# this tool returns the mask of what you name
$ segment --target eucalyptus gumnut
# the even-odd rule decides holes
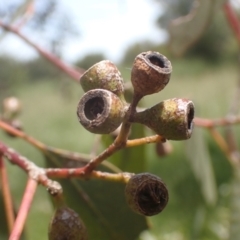
[[[77,213],[71,209],[65,206],[62,206],[57,208],[54,214],[51,222],[49,226],[48,237],[49,240],[86,240],[88,239],[87,232],[86,228],[83,222]]]
[[[172,70],[171,62],[163,55],[157,52],[147,51],[149,52],[144,52],[140,54],[135,58],[132,69],[131,74],[131,81],[134,88],[134,91],[138,96],[143,97],[143,96],[156,93],[162,90],[169,82]]]
[[[145,125],[151,129],[158,134],[170,140],[184,140],[190,138],[192,133],[193,128],[194,108],[193,102],[187,99],[183,99],[173,98],[174,99],[169,99],[161,102],[152,107],[145,110],[141,112],[137,112],[134,116],[132,120],[134,122],[140,123]]]
[[[141,173],[132,176],[129,180],[126,186],[125,191],[126,200],[131,209],[135,212],[141,215],[148,216],[152,216],[157,214],[161,212],[166,206],[168,202],[168,191],[165,184],[163,182],[158,176],[148,173]]]
[[[119,97],[113,93],[107,90],[101,89],[94,89],[86,92],[80,100],[77,109],[77,114],[79,121],[85,129],[93,133],[98,134],[108,134],[112,132],[118,128],[122,122],[125,115],[126,110],[125,106]]]
[[[84,91],[86,92],[93,89],[103,89],[108,90],[120,97],[123,98],[124,86],[123,80],[119,71],[117,68],[111,61],[107,60],[104,60],[97,63],[90,68],[82,75],[80,79],[80,83]]]

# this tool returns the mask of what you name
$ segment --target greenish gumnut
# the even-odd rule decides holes
[[[82,75],[80,79],[80,83],[84,91],[86,92],[93,89],[103,89],[108,90],[115,94],[121,98],[123,98],[124,89],[124,85],[123,80],[121,76],[121,74],[118,69],[111,61],[107,60],[104,60],[97,63],[90,68]]]
[[[152,216],[157,214],[161,212],[166,206],[168,202],[168,191],[166,186],[163,182],[158,176],[148,173],[141,173],[132,176],[126,184],[125,193],[126,200],[130,208],[135,212],[141,215],[148,216]]]
[[[172,99],[169,99],[161,102],[152,107],[145,110],[141,112],[137,112],[133,117],[132,121],[146,125],[148,127],[158,134],[170,140],[184,140],[190,138],[192,133],[193,127],[194,110],[194,106],[192,101],[185,99],[181,99],[176,98]]]
[[[135,58],[132,69],[131,74],[131,81],[134,88],[134,92],[139,96],[143,97],[143,96],[156,93],[162,90],[169,82],[172,70],[171,62],[163,55],[157,52],[147,51],[149,52],[144,52],[140,54]]]
[[[118,128],[122,122],[125,115],[127,109],[119,97],[113,93],[107,90],[101,89],[94,89],[86,92],[80,100],[77,109],[77,114],[79,121],[85,129],[93,133],[98,134],[108,134],[112,132]]]
[[[51,240],[63,240],[67,239],[76,240],[86,240],[88,239],[87,232],[86,228],[83,222],[75,211],[65,206],[61,206],[56,209],[49,225],[48,235],[48,239]]]

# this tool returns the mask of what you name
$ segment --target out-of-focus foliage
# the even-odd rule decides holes
[[[61,71],[44,59],[40,57],[26,62],[19,61],[9,57],[5,56],[1,57],[0,58],[0,86],[3,88],[8,88],[12,85],[20,84],[25,83],[29,81],[44,80],[42,79],[50,78],[54,79],[65,75]]]
[[[161,53],[167,55],[163,52],[166,52],[166,48],[159,46],[159,44],[156,44],[147,40],[141,42],[137,42],[131,45],[127,48],[123,57],[121,61],[121,64],[127,66],[131,66],[135,58],[139,53],[151,50],[161,52]]]
[[[226,60],[232,59],[236,60],[237,52],[237,43],[235,40],[230,28],[229,27],[223,14],[223,12],[219,12],[218,14],[214,15],[213,20],[209,26],[203,34],[196,43],[197,44],[193,45],[186,55],[188,57],[197,56],[213,62],[220,60]]]
[[[41,38],[43,43],[55,54],[60,55],[62,46],[67,39],[75,37],[79,35],[79,33],[74,25],[73,20],[70,15],[58,1],[54,0],[11,0],[9,1],[5,1],[0,3],[0,16],[3,21],[10,24],[21,26],[21,30],[24,29],[28,31],[32,31],[36,36],[38,33]],[[6,35],[6,32],[0,30],[0,38]]]
[[[215,8],[211,17],[212,18],[208,25],[206,29],[192,47],[188,51],[186,54],[186,57],[199,57],[203,58],[208,61],[214,62],[218,60],[222,60],[226,58],[232,57],[236,57],[237,43],[234,44],[234,37],[225,19],[223,11],[220,11],[222,7],[216,4]],[[159,15],[156,24],[161,28],[168,30],[168,27],[171,21],[179,17],[187,15],[191,10],[197,2],[194,0],[169,0],[171,1],[154,0],[159,3],[159,8],[163,7],[164,9],[163,13]]]
[[[76,61],[75,65],[76,65],[81,68],[86,70],[96,63],[102,61],[102,60],[106,60],[106,58],[103,53],[91,53],[93,54],[89,54],[80,59]]]
[[[52,79],[60,78],[60,77],[64,76],[64,73],[62,72],[57,68],[44,59],[40,57],[30,61],[29,61],[24,64],[26,66],[24,66],[27,71],[28,76],[28,80],[33,81],[41,80],[49,78]]]
[[[5,56],[4,56],[0,58],[0,98],[1,100],[8,95],[8,90],[13,87],[11,86],[16,86],[20,83],[25,82],[25,81],[27,77],[27,72],[26,68],[23,67],[23,64],[9,57]]]
[[[170,0],[166,1],[160,0],[154,0],[154,1],[159,3],[161,7],[165,8],[164,9],[163,14],[159,15],[156,22],[158,26],[163,27],[161,28],[167,29],[168,26],[170,21],[174,19],[188,14],[190,11],[192,7],[194,0]]]

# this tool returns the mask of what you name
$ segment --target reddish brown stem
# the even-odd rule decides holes
[[[4,161],[0,153],[0,174],[2,186],[2,191],[4,204],[6,213],[7,223],[9,231],[9,233],[12,231],[14,223],[14,218],[15,220],[14,213],[13,204],[11,195],[9,185],[6,168]]]
[[[223,4],[223,9],[225,13],[225,15],[229,23],[229,24],[233,31],[237,39],[239,44],[240,44],[240,23],[238,18],[236,14],[232,8],[230,2],[228,1],[227,0],[225,4]]]
[[[19,137],[25,140],[34,146],[38,147],[38,148],[42,149],[46,146],[44,144],[39,141],[28,135],[24,132],[14,128],[5,122],[1,120],[0,121],[0,128],[4,129],[4,130],[13,135],[17,137]]]
[[[230,150],[226,141],[222,136],[217,130],[213,128],[209,128],[209,131],[211,135],[215,141],[218,145],[220,149],[221,149],[229,161],[232,165],[234,168],[237,165],[239,165],[239,154],[234,154],[236,153],[234,150],[234,152]]]
[[[123,148],[125,146],[123,145],[116,145],[115,142],[112,144],[100,154],[96,157],[91,160],[87,165],[82,168],[78,169],[81,171],[83,171],[83,174],[90,174],[92,170],[93,170],[103,161],[112,155],[117,151]]]
[[[30,168],[31,163],[25,158],[21,156],[20,156],[11,148],[10,148],[1,142],[0,143],[0,154],[7,157],[12,163],[17,165],[25,171],[27,172]]]
[[[16,240],[20,239],[21,234],[24,227],[27,216],[32,203],[33,198],[37,188],[37,181],[34,180],[30,178],[28,180],[24,194],[19,210],[16,220],[14,224],[13,230],[10,236],[9,240]]]
[[[238,124],[240,123],[240,116],[236,116],[234,117],[229,117],[218,119],[209,119],[199,118],[195,117],[194,119],[194,123],[196,126],[208,128],[212,127],[221,126],[225,126],[229,125]]]
[[[99,171],[93,171],[86,176],[83,171],[79,168],[78,169],[74,168],[68,169],[56,168],[50,169],[52,168],[48,168],[47,170],[46,168],[46,174],[48,177],[55,178],[76,178],[87,179],[92,178],[110,181],[124,182],[125,184],[133,174],[131,173],[119,172],[121,173],[111,173]]]
[[[37,166],[32,162],[27,159],[27,158],[20,155],[13,149],[8,147],[4,143],[0,142],[0,154],[1,154],[7,158],[12,164],[16,164],[17,165],[21,168],[28,173],[29,177],[37,181],[47,188],[50,194],[56,195],[57,194],[61,194],[62,190],[61,185],[57,182],[48,179],[45,173],[45,169],[41,168]]]
[[[81,75],[83,74],[84,70],[82,69],[77,70],[74,68],[66,64],[57,57],[51,53],[46,51],[36,44],[32,42],[29,38],[21,33],[18,28],[4,23],[1,20],[0,22],[0,26],[5,30],[11,32],[15,34],[19,37],[24,41],[37,50],[39,54],[45,58],[52,63],[62,71],[66,73],[69,76],[76,81],[78,81]]]

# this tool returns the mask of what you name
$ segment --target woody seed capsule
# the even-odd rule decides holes
[[[134,88],[134,92],[139,96],[143,97],[143,96],[156,93],[162,90],[169,82],[172,70],[171,62],[163,55],[157,52],[147,51],[149,52],[144,52],[140,54],[135,58],[131,74],[131,81]]]

